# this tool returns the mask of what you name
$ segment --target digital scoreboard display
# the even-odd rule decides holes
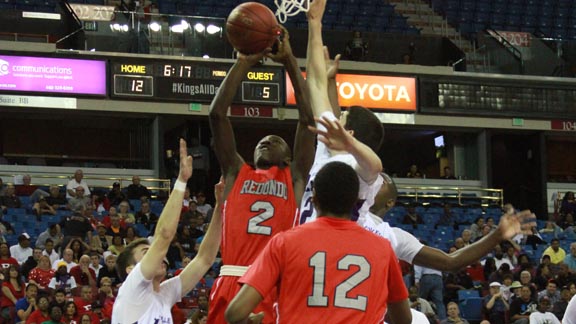
[[[228,63],[206,62],[141,62],[130,62],[125,60],[121,62],[112,62],[111,82],[112,86],[112,97],[119,98],[149,98],[156,100],[176,101],[210,103],[216,94],[221,83],[226,76],[232,64]],[[278,106],[282,104],[284,85],[284,79],[282,69],[277,66],[256,66],[251,69],[243,79],[233,102],[244,104],[264,104],[270,106]]]

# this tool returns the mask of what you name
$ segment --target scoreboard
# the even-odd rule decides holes
[[[125,59],[111,62],[111,98],[139,99],[148,98],[152,100],[168,101],[203,102],[208,103],[212,101],[222,81],[226,76],[232,64],[230,63],[204,62],[161,61],[157,62],[135,61]],[[245,76],[233,101],[239,104],[260,104],[270,106],[279,106],[283,104],[285,84],[283,70],[278,66],[255,66]]]

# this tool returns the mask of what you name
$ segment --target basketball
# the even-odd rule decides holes
[[[281,32],[278,23],[274,14],[267,6],[256,2],[247,2],[241,4],[234,8],[227,18],[226,27],[226,34],[230,43],[235,49],[244,54],[253,54],[261,52],[265,49],[272,46]]]

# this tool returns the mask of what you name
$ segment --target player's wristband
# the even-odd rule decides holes
[[[184,192],[186,188],[187,184],[184,182],[179,181],[181,180],[177,180],[174,185],[173,190],[181,191]]]

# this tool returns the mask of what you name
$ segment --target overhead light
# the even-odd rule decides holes
[[[126,23],[125,25],[122,25],[122,31],[127,32],[129,31],[129,27]]]
[[[111,25],[112,30],[115,31],[120,31],[121,29],[121,27],[119,23],[115,23]]]
[[[170,30],[175,33],[183,33],[184,30],[182,25],[180,24],[176,24],[178,25],[174,25],[170,27]]]
[[[201,23],[196,23],[194,26],[194,30],[199,33],[203,33],[205,30],[205,26]]]
[[[157,32],[161,30],[161,25],[157,22],[151,22],[149,25],[150,30],[154,31],[152,32]]]
[[[211,57],[207,54],[205,54],[201,57],[204,59],[208,59]]]
[[[221,27],[216,26],[212,24],[209,24],[206,29],[207,33],[212,35],[213,34],[219,33],[221,31]]]
[[[189,28],[190,27],[189,23],[185,20],[181,20],[181,23],[180,23],[182,27],[183,30],[185,30]]]

